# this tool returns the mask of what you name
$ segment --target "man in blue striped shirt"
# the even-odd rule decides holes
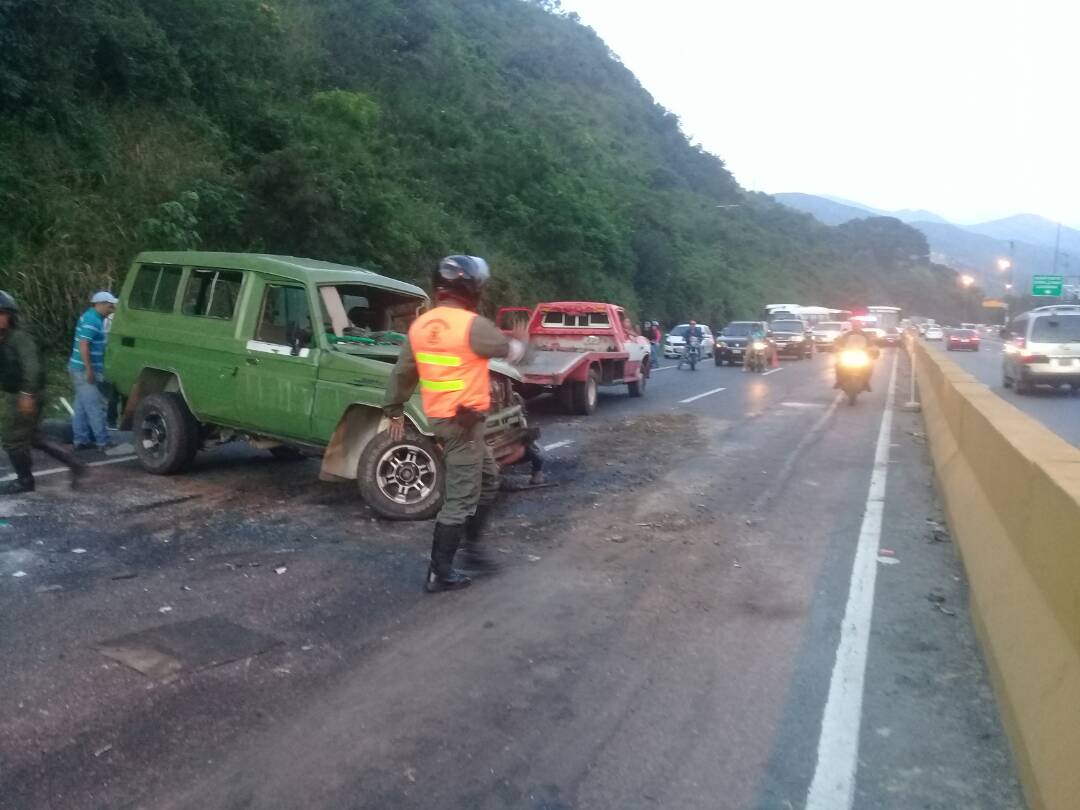
[[[91,296],[91,305],[80,318],[76,328],[72,352],[68,366],[75,392],[74,414],[72,423],[75,449],[87,449],[96,447],[101,450],[107,450],[111,445],[106,423],[107,398],[104,394],[105,384],[104,364],[107,335],[106,320],[114,311],[118,299],[107,291],[100,291]]]

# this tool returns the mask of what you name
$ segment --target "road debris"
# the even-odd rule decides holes
[[[87,552],[87,549],[83,548],[75,548],[71,550],[71,553],[76,554],[83,554]]]
[[[626,542],[627,538],[621,535],[614,535],[609,538],[610,542],[618,543],[622,543]]]
[[[287,568],[285,565],[281,565],[274,568],[276,574],[281,575],[287,572]]]
[[[24,571],[19,570],[19,571],[14,572],[11,576],[15,578],[21,578],[27,576],[26,572]]]
[[[948,616],[957,616],[956,612],[945,607],[946,597],[940,594],[931,592],[933,593],[928,594],[927,598],[938,611]]]
[[[927,519],[928,528],[930,533],[929,542],[949,542],[951,538],[947,527],[934,520]]]
[[[530,562],[536,562],[541,560],[541,556],[534,555],[528,554],[530,555],[526,555],[526,559]]]
[[[7,529],[11,528],[10,522],[6,519],[0,518],[0,529]]]
[[[163,614],[172,612],[173,608],[169,605],[166,605],[159,607],[158,612]]]
[[[134,571],[125,571],[114,575],[109,578],[112,580],[122,580],[133,579],[138,577],[138,573]]]
[[[95,758],[99,757],[108,752],[112,750],[113,746],[112,744],[108,744],[94,751],[93,754]]]
[[[58,584],[50,584],[48,585],[43,585],[35,587],[34,590],[35,593],[45,593],[50,592],[59,591],[63,590],[63,586]]]

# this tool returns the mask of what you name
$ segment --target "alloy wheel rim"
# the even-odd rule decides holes
[[[423,501],[429,497],[437,486],[438,472],[434,458],[420,446],[413,444],[400,444],[387,449],[378,460],[376,467],[376,478],[379,491],[390,501],[404,505],[412,505]]]

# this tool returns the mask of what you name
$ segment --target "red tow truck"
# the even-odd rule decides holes
[[[625,312],[620,306],[595,302],[553,302],[538,304],[534,310],[516,307],[499,309],[497,324],[506,332],[526,323],[531,350],[528,357],[517,369],[523,378],[522,392],[526,397],[547,390],[555,392],[565,412],[586,415],[596,410],[599,386],[626,385],[631,397],[642,397],[651,371],[650,343],[647,339],[627,331],[623,324]]]

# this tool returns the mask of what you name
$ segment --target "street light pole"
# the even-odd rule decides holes
[[[963,308],[965,313],[968,317],[968,323],[972,322],[970,311],[970,303],[971,297],[970,292],[971,288],[975,281],[975,277],[969,274],[965,274],[961,276],[960,281],[963,286],[965,298]]]

